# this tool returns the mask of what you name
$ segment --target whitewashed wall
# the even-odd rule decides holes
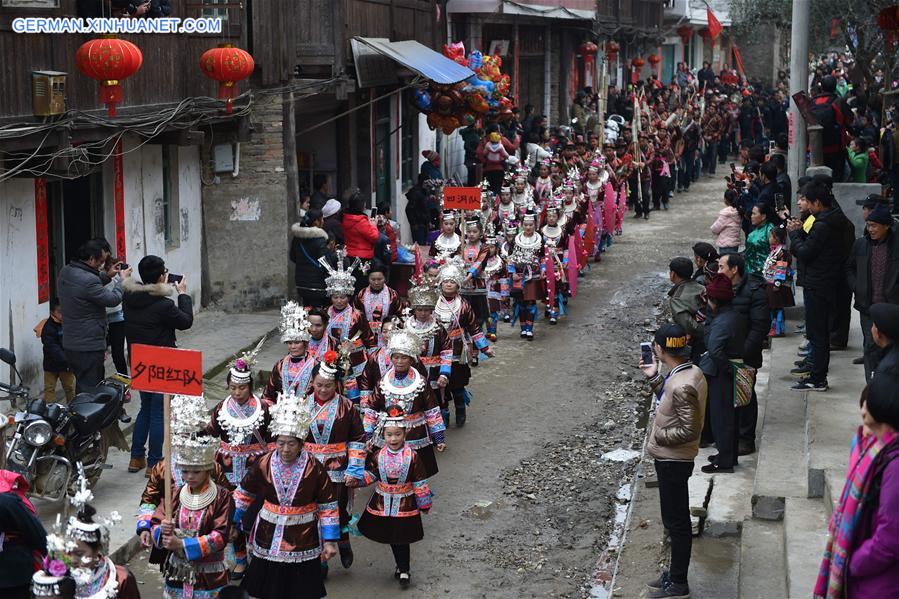
[[[34,180],[14,178],[0,183],[0,243],[2,247],[0,258],[0,346],[13,350],[17,356],[17,367],[33,391],[42,391],[35,384],[42,379],[42,346],[32,329],[40,320],[48,315],[48,303],[38,305],[36,232],[34,202]],[[10,383],[10,368],[0,362],[0,380]]]

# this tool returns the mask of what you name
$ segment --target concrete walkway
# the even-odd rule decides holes
[[[279,311],[236,314],[212,311],[197,313],[191,330],[177,333],[179,348],[203,351],[204,393],[210,408],[222,399],[224,391],[222,372],[235,353],[252,346],[278,326]],[[103,517],[118,509],[123,520],[110,529],[110,554],[115,563],[125,563],[139,548],[134,529],[140,497],[146,483],[145,473],[127,473],[130,453],[110,449],[107,464],[113,467],[103,472],[93,491],[95,498],[92,504]],[[34,504],[44,525],[49,529],[65,506],[63,501],[53,503],[36,499]],[[134,391],[132,400],[125,408],[134,420],[122,428],[130,445],[134,422],[140,407],[140,394]],[[111,374],[114,370],[108,359],[107,372]]]
[[[701,535],[694,538],[690,576],[691,595],[696,598],[740,597],[751,599],[810,597],[823,551],[828,520],[842,488],[851,440],[860,420],[858,399],[865,382],[862,366],[851,365],[852,359],[861,355],[861,330],[854,310],[848,350],[832,353],[827,393],[795,393],[788,388],[798,380],[789,374],[804,336],[794,333],[803,313],[798,307],[787,314],[789,336],[773,340],[771,351],[765,351],[765,365],[760,372],[757,388],[760,406],[757,454],[741,458],[736,474],[705,475],[699,472],[711,450],[701,450],[690,484],[695,533],[702,527]],[[651,460],[646,460],[635,493],[635,502],[627,529],[627,540],[620,556],[614,591],[615,597],[639,597],[645,594],[645,582],[655,577],[667,554]]]

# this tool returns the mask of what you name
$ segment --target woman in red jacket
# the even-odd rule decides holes
[[[347,210],[343,216],[342,225],[344,232],[346,255],[350,258],[359,258],[365,260],[371,260],[374,256],[374,250],[379,238],[379,232],[374,219],[364,214],[365,201],[357,189],[349,198]]]

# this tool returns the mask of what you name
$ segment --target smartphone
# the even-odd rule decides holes
[[[370,214],[371,218],[376,218],[377,216],[377,208],[375,207],[370,210]]]
[[[126,263],[123,262],[118,265],[118,269],[121,271],[122,270],[126,270],[130,268],[130,266]]]
[[[730,168],[732,173],[736,173],[736,170],[735,163],[731,162],[730,164]]]
[[[776,211],[781,212],[784,208],[784,195],[781,193],[774,194]]]
[[[172,284],[180,283],[183,278],[183,275],[177,274],[169,273],[167,277],[167,283]]]
[[[641,358],[644,365],[649,365],[653,363],[653,353],[652,344],[648,342],[643,342],[640,344],[641,350]]]
[[[772,141],[769,141],[769,154],[773,154],[774,153],[776,148],[776,144],[774,140],[770,140]]]

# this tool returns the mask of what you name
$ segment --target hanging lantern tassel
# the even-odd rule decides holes
[[[225,112],[229,114],[233,113],[233,100],[237,95],[237,82],[250,76],[254,69],[254,61],[251,55],[247,52],[230,44],[221,44],[216,48],[208,50],[200,57],[200,70],[208,77],[219,82],[218,89],[218,99],[225,101]]]

